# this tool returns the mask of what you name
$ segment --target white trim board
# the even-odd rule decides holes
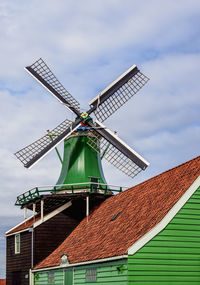
[[[128,258],[128,255],[119,255],[121,256],[108,257],[110,258],[99,259],[88,261],[77,263],[70,264],[64,265],[60,266],[62,265],[57,266],[49,267],[38,269],[32,270],[33,273],[43,271],[49,270],[60,269],[65,268],[85,265],[90,264],[100,263],[105,262],[114,261],[116,260]]]
[[[129,246],[128,253],[129,255],[133,255],[134,254],[159,233],[164,229],[175,216],[181,208],[182,208],[192,195],[193,195],[200,185],[200,176],[199,176],[177,202],[159,223],[141,238],[130,247]]]
[[[32,228],[29,227],[27,228],[13,233],[7,234],[6,233],[6,237],[8,237],[14,235],[20,234],[26,231],[28,231]]]
[[[15,232],[9,234],[9,232],[13,230],[19,226],[30,220],[30,219],[34,217],[34,215],[33,215],[27,219],[23,221],[8,231],[6,232],[6,236],[16,235],[17,234],[27,231],[29,231],[30,227],[31,229],[33,225],[34,229],[35,228],[46,221],[58,214],[72,205],[72,204],[71,200],[60,207],[56,209],[52,212],[44,216],[43,220],[41,219],[40,219],[32,224],[31,226],[25,229]]]
[[[33,224],[34,229],[35,228],[45,222],[50,219],[64,210],[68,208],[72,205],[72,202],[70,201],[66,203],[53,211],[45,216],[44,217],[43,219],[40,219]]]
[[[27,219],[24,220],[9,230],[4,234],[7,236],[11,235],[27,230],[29,230],[29,228],[25,229],[24,230],[13,233],[8,234],[9,232],[14,230],[14,229],[28,221],[35,216],[32,216],[34,215],[31,216]]]

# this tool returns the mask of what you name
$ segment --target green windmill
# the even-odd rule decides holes
[[[102,123],[124,104],[144,86],[148,80],[146,76],[140,72],[135,64],[130,68],[93,99],[89,104],[90,108],[87,112],[81,113],[79,104],[63,86],[41,58],[30,66],[24,68],[36,79],[65,106],[77,116],[74,122],[67,120],[63,122],[50,132],[35,142],[15,153],[18,159],[23,163],[26,168],[29,168],[43,157],[55,147],[58,152],[56,146],[62,141],[64,141],[64,154],[62,159],[58,153],[62,164],[61,172],[56,185],[61,188],[67,185],[97,183],[94,185],[105,185],[106,183],[102,169],[101,161],[104,157],[113,165],[132,178],[136,176],[141,170],[145,170],[149,163],[111,131],[106,127]],[[93,114],[96,118],[92,119]]]

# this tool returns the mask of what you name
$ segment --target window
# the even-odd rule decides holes
[[[97,268],[89,268],[91,269],[86,269],[86,282],[96,281],[97,279]]]
[[[54,272],[48,272],[48,281],[49,283],[54,282]]]
[[[94,191],[96,194],[97,190],[98,186],[99,188],[99,178],[94,177],[90,177],[90,181],[93,183],[91,183],[92,191]]]
[[[15,254],[21,253],[20,252],[20,234],[16,234],[15,237]]]

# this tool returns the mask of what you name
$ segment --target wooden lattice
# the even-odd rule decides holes
[[[142,169],[120,151],[103,137],[100,136],[94,131],[92,136],[88,136],[89,139],[87,143],[96,151],[100,154],[101,158],[104,158],[114,166],[121,171],[132,178],[133,178],[142,171]]]
[[[134,75],[129,81],[124,84],[106,100],[101,104],[101,97],[98,99],[100,100],[99,105],[96,110],[95,113],[96,117],[98,121],[103,122],[115,112],[123,105],[133,96],[146,84],[149,79],[149,78],[139,71],[139,72]]]
[[[50,132],[51,133],[47,134],[34,142],[26,147],[15,153],[16,157],[25,165],[30,161],[38,154],[46,148],[49,144],[60,136],[66,129],[70,127],[72,123],[71,121],[66,119],[65,121],[64,121]]]
[[[64,87],[59,81],[44,61],[41,58],[38,60],[30,66],[26,68],[34,76],[40,81],[40,83],[44,84],[47,89],[51,92],[59,99],[60,95],[64,100],[64,102],[66,101],[68,105],[69,108],[72,107],[79,111],[80,109],[80,104],[74,98]],[[57,92],[52,92],[54,89]],[[31,72],[33,69],[34,73]],[[53,90],[50,90],[51,87]]]

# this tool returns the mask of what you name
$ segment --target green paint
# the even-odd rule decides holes
[[[34,285],[62,285],[64,281],[64,271],[59,269],[60,270],[53,270],[49,271],[49,270],[42,272],[38,272],[34,274]],[[49,272],[55,273],[54,274],[54,280],[53,282],[49,282],[48,280],[48,276]]]
[[[56,146],[55,148],[56,152],[61,163],[62,165],[63,162],[59,152]]]
[[[122,259],[124,260],[119,260],[117,261],[100,263],[88,265],[86,266],[74,267],[74,285],[88,284],[89,285],[100,285],[105,284],[114,285],[118,284],[123,285],[127,285],[127,259]],[[97,268],[97,277],[96,281],[91,282],[91,281],[86,282],[86,269],[93,268]]]
[[[61,163],[62,165],[62,159],[58,150],[56,146],[55,148],[56,152]],[[53,141],[53,136],[57,136],[60,134],[53,134],[49,132],[48,131],[49,138],[50,136],[51,141]]]
[[[167,285],[190,284],[191,283],[195,285],[200,283],[200,214],[200,195],[198,200],[197,195],[200,190],[200,186],[197,190],[166,227],[164,230],[163,230],[137,252],[135,254],[128,257],[128,284],[141,285],[143,284],[148,285],[158,284]]]
[[[89,139],[86,135],[82,135],[78,136],[70,138],[64,142],[64,149],[63,162],[61,171],[60,176],[56,184],[68,184],[79,183],[90,182],[90,177],[99,178],[100,183],[106,184],[102,169],[101,161],[98,153],[90,147],[87,143]]]
[[[70,269],[66,269],[64,272],[64,285],[72,285],[73,283],[73,272],[72,268],[68,268]]]
[[[94,285],[100,285],[105,284],[114,285],[118,284],[123,285],[128,285],[127,274],[127,259],[124,259],[111,262],[105,262],[93,264],[85,266],[79,266],[62,269],[53,270],[55,278],[54,283],[48,283],[48,274],[49,270],[40,272],[35,272],[34,277],[35,282],[34,285],[50,285],[48,284],[57,285],[63,285],[61,284],[68,285],[79,285],[83,284]],[[93,268],[97,268],[97,277],[96,281],[90,282],[86,282],[86,269]],[[120,273],[119,271],[120,268]]]

